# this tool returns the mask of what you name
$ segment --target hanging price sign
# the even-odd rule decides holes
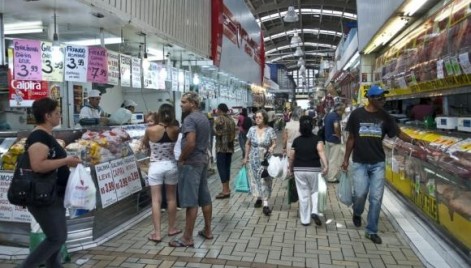
[[[41,42],[36,40],[14,40],[13,44],[14,46],[14,80],[42,80],[41,61]]]
[[[79,46],[67,46],[65,50],[65,81],[83,82],[87,81],[88,55],[88,48]]]
[[[120,55],[120,68],[121,82],[121,86],[124,87],[130,87],[131,85],[131,57],[126,55]]]
[[[119,54],[115,52],[109,51],[108,52],[108,61],[107,59],[108,65],[108,84],[117,85],[119,84],[119,76],[120,72],[119,65]]]
[[[41,42],[41,58],[42,68],[41,66],[42,74],[42,80],[47,81],[51,81],[62,82],[64,79],[64,61],[63,48],[53,48],[51,42]]]
[[[107,50],[102,47],[97,46],[93,47],[88,47],[88,60],[87,77],[87,81],[92,82],[99,83],[103,83],[103,84],[108,82],[108,69],[107,54]]]
[[[132,87],[135,88],[141,88],[141,75],[142,77],[141,70],[141,59],[133,57],[132,60]]]

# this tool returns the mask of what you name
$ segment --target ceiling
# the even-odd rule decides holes
[[[262,20],[261,27],[265,40],[266,62],[280,63],[291,69],[298,68],[297,63],[299,57],[292,56],[297,48],[289,47],[294,30],[298,32],[303,43],[301,47],[305,53],[306,68],[318,69],[321,60],[332,60],[336,47],[352,25],[355,25],[356,19],[356,0],[244,0],[258,21]],[[297,11],[301,8],[301,13],[298,11],[299,21],[291,23],[284,22],[281,14],[287,11],[289,6],[294,6]],[[279,49],[287,46],[287,48]]]

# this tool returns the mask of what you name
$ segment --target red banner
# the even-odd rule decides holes
[[[31,107],[33,102],[37,99],[43,98],[49,95],[48,85],[48,81],[38,81],[16,80],[12,79],[11,72],[8,73],[9,89],[9,101],[10,107]]]

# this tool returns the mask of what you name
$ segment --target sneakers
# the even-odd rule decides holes
[[[356,227],[361,227],[361,216],[359,216],[353,215],[353,222]]]
[[[371,234],[365,233],[365,237],[368,239],[370,239],[373,243],[378,244],[382,244],[382,239],[376,234]]]
[[[322,224],[322,223],[318,215],[313,213],[312,215],[311,213],[311,217],[317,226],[321,226]]]

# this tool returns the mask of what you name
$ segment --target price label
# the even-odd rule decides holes
[[[16,80],[42,80],[41,61],[41,42],[36,40],[16,40],[13,42],[14,48],[14,76]]]
[[[88,59],[88,47],[70,46],[65,47],[65,81],[85,82],[87,81]]]
[[[130,87],[131,85],[131,57],[126,55],[120,55],[120,68],[121,82],[121,86],[124,87]]]
[[[41,42],[41,45],[42,79],[46,81],[51,81],[62,82],[64,78],[64,56],[62,47],[58,48],[53,48],[51,42]]]
[[[107,64],[108,66],[108,84],[117,85],[119,84],[119,76],[120,72],[119,65],[119,54],[115,52],[109,51],[108,52]]]
[[[132,194],[141,190],[142,190],[142,186],[138,169],[136,162],[135,155],[130,155],[132,156],[124,157],[123,159],[124,165],[126,172],[126,176],[127,184],[129,189],[129,193]]]
[[[107,50],[102,47],[88,47],[88,62],[87,77],[87,81],[91,82],[102,83],[108,83],[108,71]]]
[[[141,59],[133,57],[132,60],[132,87],[135,88],[141,88],[142,86],[141,81],[142,77],[141,68]]]
[[[127,173],[125,169],[123,159],[115,159],[117,160],[110,161],[111,168],[111,172],[114,180],[116,193],[118,200],[122,200],[123,199],[131,194],[128,187],[127,174]]]
[[[102,206],[104,208],[118,201],[118,200],[115,188],[115,183],[112,176],[111,170],[111,166],[109,162],[105,162],[107,163],[102,163],[95,166],[96,173],[99,190]]]

